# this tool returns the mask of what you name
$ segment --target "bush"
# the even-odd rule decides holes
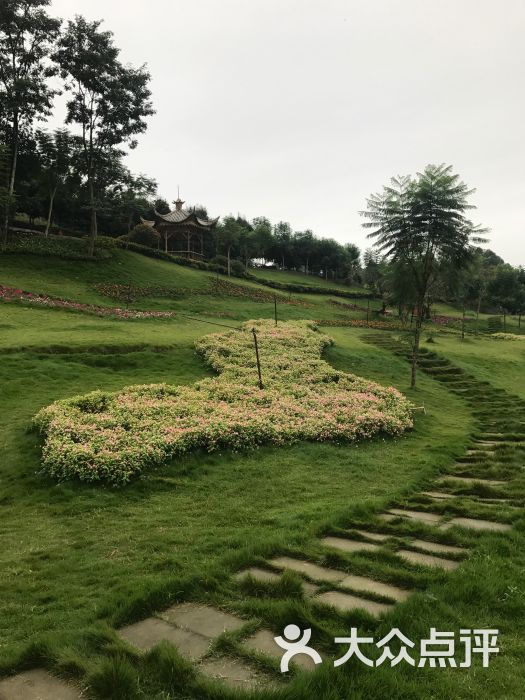
[[[111,254],[107,248],[110,247],[104,242],[98,242],[94,252],[94,256],[90,256],[88,252],[89,242],[87,238],[77,238],[66,236],[57,236],[51,235],[47,237],[39,234],[19,233],[1,250],[6,253],[19,253],[58,257],[62,259],[77,260],[99,260],[111,258]]]
[[[366,291],[347,291],[336,288],[325,287],[292,283],[286,283],[262,278],[252,274],[246,273],[247,278],[269,287],[280,290],[298,293],[319,294],[337,296],[352,299],[372,299],[376,298],[374,294]]]
[[[33,421],[45,437],[42,458],[43,472],[56,479],[76,478],[88,482],[108,482],[117,486],[170,459],[198,449],[212,451],[228,448],[240,450],[269,443],[283,445],[300,440],[323,441],[353,441],[380,433],[397,435],[412,426],[410,403],[400,392],[335,369],[321,358],[321,353],[332,341],[311,322],[300,321],[281,324],[276,328],[273,321],[249,321],[239,330],[205,336],[195,344],[206,363],[220,375],[199,381],[192,386],[146,385],[128,387],[114,393],[93,392],[84,396],[58,401],[39,412]],[[265,388],[258,388],[252,330],[257,328]]]
[[[126,240],[156,249],[159,247],[160,237],[157,231],[147,224],[140,223],[133,228],[129,234],[121,237],[121,240]]]

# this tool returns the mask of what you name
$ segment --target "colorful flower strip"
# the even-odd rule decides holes
[[[0,300],[11,302],[21,302],[37,306],[63,309],[82,312],[100,316],[107,316],[128,319],[163,318],[172,318],[176,316],[176,312],[160,311],[142,311],[118,308],[119,307],[107,307],[71,301],[43,294],[35,294],[20,289],[8,287],[0,285]]]
[[[145,471],[196,449],[211,451],[226,448],[240,450],[265,444],[284,445],[300,440],[321,441],[354,441],[379,434],[398,435],[412,426],[411,404],[399,391],[335,369],[321,358],[321,353],[332,341],[311,322],[289,322],[276,327],[270,320],[244,323],[242,330],[204,336],[195,345],[207,364],[218,372],[218,377],[201,380],[190,386],[172,386],[165,384],[132,386],[114,393],[99,391],[57,402],[39,411],[33,422],[45,436],[42,455],[43,472],[56,479],[77,478],[84,481],[122,484]],[[257,331],[264,386],[258,389],[252,328]]]

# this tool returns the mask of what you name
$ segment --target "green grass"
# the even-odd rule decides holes
[[[488,626],[501,629],[501,652],[488,669],[414,669],[404,666],[369,669],[353,664],[297,677],[275,695],[261,693],[256,696],[314,700],[365,699],[513,699],[522,698],[525,570],[525,527],[520,512],[503,509],[500,516],[518,524],[508,536],[453,531],[442,534],[440,541],[472,547],[472,554],[462,567],[453,573],[405,565],[392,553],[339,555],[326,551],[317,536],[361,524],[376,524],[375,512],[393,502],[424,508],[429,505],[413,494],[452,466],[477,428],[471,407],[444,384],[421,373],[417,391],[409,391],[409,364],[387,351],[364,343],[361,330],[326,328],[335,341],[325,357],[333,366],[400,388],[419,406],[414,430],[400,439],[367,441],[354,446],[302,443],[282,449],[269,447],[246,453],[196,454],[171,463],[122,490],[48,482],[38,475],[40,448],[38,436],[26,429],[38,409],[57,399],[99,388],[115,390],[130,384],[152,382],[189,383],[208,374],[193,348],[194,339],[217,328],[181,317],[171,321],[117,321],[68,312],[0,304],[0,385],[2,392],[0,424],[0,673],[40,665],[90,687],[93,698],[226,700],[239,696],[196,678],[193,667],[164,645],[141,657],[131,652],[114,633],[117,626],[144,618],[178,600],[197,600],[223,606],[279,632],[288,621],[312,627],[316,645],[328,655],[334,651],[333,636],[346,634],[352,625],[377,638],[396,625],[414,641],[427,635],[431,626],[444,630]],[[285,576],[280,584],[235,583],[232,572],[278,553],[291,553],[416,589],[416,593],[379,622],[359,613],[343,616],[301,598],[297,576]],[[99,303],[89,290],[95,265],[101,280],[172,286],[167,277],[174,274],[179,285],[197,290],[207,284],[207,274],[123,252],[108,263],[47,263],[47,268],[12,255],[0,274],[1,283]],[[525,397],[516,379],[524,359],[518,344],[440,336],[430,348],[492,384]],[[273,316],[273,306],[235,299],[206,297],[196,293],[179,312],[230,325],[247,318]],[[279,306],[280,318],[335,318],[340,312],[326,303],[329,297],[304,295],[311,307]],[[519,456],[509,452],[493,468],[495,474],[520,472]],[[408,523],[401,529],[407,534],[432,535],[426,526]],[[481,516],[482,507],[464,498],[456,508]],[[240,651],[238,635],[220,641],[224,648]],[[258,658],[255,662],[279,679],[275,664]],[[168,300],[147,300],[147,306],[168,304]]]
[[[355,291],[364,292],[363,288],[356,285],[347,286],[331,279],[326,280],[315,274],[307,274],[297,271],[281,270],[269,268],[251,268],[250,272],[257,277],[277,282],[299,284],[311,286],[339,289],[346,291]]]

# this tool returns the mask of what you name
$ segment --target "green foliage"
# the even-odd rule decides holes
[[[156,249],[158,248],[160,238],[158,233],[148,224],[139,223],[122,239],[124,240],[136,243],[145,246]]]
[[[2,249],[4,253],[22,253],[46,256],[50,256],[66,260],[102,260],[110,258],[110,253],[105,245],[96,248],[92,256],[90,252],[89,244],[86,239],[82,239],[64,236],[50,236],[46,237],[36,234],[17,233]]]

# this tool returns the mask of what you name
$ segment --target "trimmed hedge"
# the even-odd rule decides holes
[[[248,278],[261,284],[279,290],[300,293],[315,294],[330,295],[353,299],[372,299],[376,298],[374,294],[366,291],[347,291],[336,288],[323,287],[292,283],[284,283],[259,277],[248,273]]]

